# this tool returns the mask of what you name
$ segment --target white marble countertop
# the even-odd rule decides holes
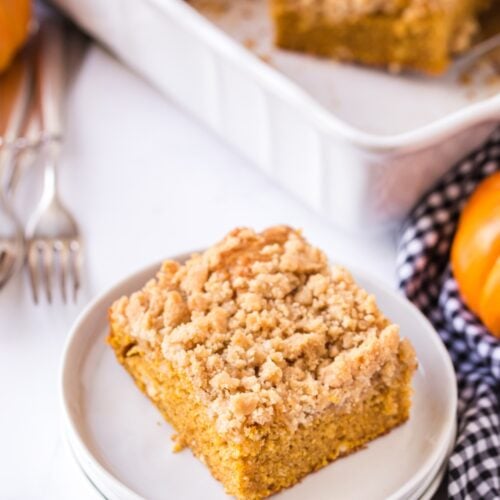
[[[394,234],[367,239],[344,235],[265,177],[214,136],[99,48],[93,47],[89,52],[71,91],[68,105],[67,134],[60,180],[62,195],[80,223],[85,245],[85,267],[84,286],[78,305],[68,307],[58,303],[36,307],[32,304],[25,276],[17,276],[0,294],[0,393],[2,397],[0,416],[0,497],[8,499],[85,499],[100,498],[79,470],[66,446],[60,423],[59,380],[60,355],[71,324],[87,301],[133,270],[164,257],[211,244],[236,225],[250,225],[260,229],[279,222],[303,228],[306,236],[336,260],[365,269],[389,283],[394,283]],[[34,194],[25,194],[21,204]]]

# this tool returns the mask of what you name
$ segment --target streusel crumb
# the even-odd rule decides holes
[[[300,232],[278,225],[259,234],[248,228],[236,228],[219,243],[201,254],[194,255],[184,264],[166,260],[157,276],[140,291],[115,303],[111,311],[111,320],[137,342],[149,345],[152,353],[161,349],[165,359],[187,375],[210,413],[216,420],[217,430],[222,434],[237,430],[245,432],[255,425],[264,425],[279,420],[293,429],[312,420],[317,414],[332,405],[350,408],[361,400],[377,377],[389,386],[398,376],[399,360],[404,359],[407,366],[416,363],[412,347],[405,341],[400,341],[398,327],[390,322],[378,309],[374,297],[356,285],[348,271],[338,266],[331,267],[325,254],[305,241]]]

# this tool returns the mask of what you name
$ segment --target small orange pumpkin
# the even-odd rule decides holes
[[[500,338],[500,172],[492,175],[480,183],[468,201],[461,215],[451,251],[451,263],[453,272],[463,299],[468,306],[494,335]]]
[[[15,54],[27,38],[31,13],[31,0],[0,0],[0,72],[7,67]]]

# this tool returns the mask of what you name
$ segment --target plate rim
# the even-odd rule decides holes
[[[69,362],[69,355],[81,335],[82,326],[92,314],[94,309],[104,301],[108,301],[108,296],[113,295],[117,298],[124,293],[119,291],[127,286],[128,282],[135,280],[144,275],[154,277],[164,259],[176,260],[182,262],[200,250],[180,253],[141,267],[122,278],[100,293],[86,305],[73,323],[65,342],[61,358],[59,372],[59,398],[63,421],[66,431],[72,439],[72,443],[78,446],[87,460],[109,481],[125,496],[134,499],[144,498],[120,481],[117,477],[105,468],[89,449],[73,422],[66,386],[67,379],[72,368]],[[378,278],[366,271],[355,266],[349,265],[346,268],[352,273],[356,280],[360,278],[373,284],[393,299],[402,307],[410,310],[425,325],[429,333],[429,338],[440,353],[444,363],[443,368],[448,378],[455,382],[451,386],[449,413],[445,421],[454,422],[458,403],[458,396],[456,382],[456,376],[450,356],[436,330],[422,312],[402,295]],[[439,459],[443,446],[449,446],[446,437],[440,436],[438,444],[434,447],[415,475],[389,496],[387,500],[395,500],[404,498],[413,492],[425,479],[429,472]],[[335,265],[344,265],[340,262],[335,261]],[[328,257],[331,264],[332,259]]]

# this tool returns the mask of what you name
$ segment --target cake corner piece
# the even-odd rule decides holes
[[[305,0],[271,0],[271,13],[275,29],[275,43],[279,47],[342,60],[383,67],[397,72],[403,69],[415,70],[430,74],[441,74],[446,70],[453,56],[461,53],[471,46],[479,30],[478,15],[492,4],[492,0],[367,0],[354,2],[349,0],[327,0],[320,2],[312,2]]]
[[[156,276],[137,292],[114,303],[110,310],[110,332],[108,340],[118,360],[129,372],[138,386],[153,402],[176,431],[179,443],[185,444],[207,465],[229,494],[242,499],[260,499],[293,485],[310,473],[364,446],[373,439],[388,432],[408,419],[411,401],[411,379],[416,367],[415,353],[409,342],[400,339],[398,327],[390,322],[377,307],[374,297],[358,286],[345,268],[330,265],[324,253],[307,243],[300,232],[284,226],[276,226],[259,233],[247,228],[234,229],[221,242],[181,263],[166,260]]]

